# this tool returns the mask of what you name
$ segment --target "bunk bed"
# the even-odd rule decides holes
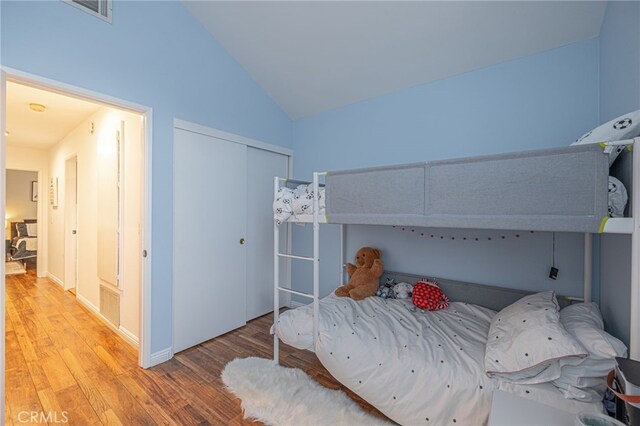
[[[598,411],[597,405],[567,400],[549,382],[523,387],[488,379],[477,356],[484,351],[488,327],[487,318],[522,295],[519,291],[444,281],[455,307],[426,317],[401,304],[373,297],[358,302],[329,295],[319,304],[320,223],[340,224],[340,277],[344,279],[344,225],[354,224],[539,231],[584,233],[584,271],[583,302],[590,302],[592,290],[592,235],[600,233],[632,234],[631,332],[630,357],[639,359],[638,322],[640,303],[638,258],[640,246],[638,227],[632,217],[640,217],[639,190],[640,152],[632,149],[637,139],[526,152],[314,174],[308,190],[314,199],[310,214],[291,214],[286,223],[313,223],[313,255],[309,257],[280,252],[278,223],[274,220],[274,361],[279,361],[279,339],[300,348],[312,350],[332,374],[395,421],[428,424],[430,416],[424,412],[425,405],[435,407],[432,419],[448,423],[486,420],[491,392],[499,389],[540,399],[552,405],[560,400],[563,408],[575,411]],[[609,161],[604,149],[611,147],[629,147],[633,165],[631,182],[626,183],[632,195],[631,217],[610,218],[608,208]],[[313,292],[307,293],[284,287],[280,281],[280,262],[282,258],[313,262]],[[399,372],[396,362],[392,374],[405,374],[408,381],[399,387],[423,394],[416,407],[406,395],[395,395],[384,383],[391,378],[382,371],[386,359],[400,359],[407,363],[407,371]],[[280,317],[278,310],[280,291],[311,299],[311,304]],[[283,186],[291,188],[306,183],[277,178],[274,182],[274,199],[281,195]],[[364,316],[374,319],[385,327],[359,326],[357,318]],[[442,351],[446,348],[454,370],[444,368]],[[443,338],[425,345],[427,331]],[[463,383],[455,383],[456,370],[465,371]],[[457,410],[451,402],[467,401],[465,410]],[[457,417],[443,418],[436,413],[453,413]],[[402,279],[403,275],[386,272],[387,277]],[[421,363],[412,358],[416,352],[422,354]],[[364,368],[367,357],[371,359],[372,368]],[[458,393],[446,395],[452,387],[457,387]],[[434,392],[429,384],[442,387]],[[342,353],[345,347],[354,353]]]

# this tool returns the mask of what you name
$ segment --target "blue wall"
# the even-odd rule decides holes
[[[582,42],[358,103],[294,122],[295,178],[309,179],[313,171],[361,167],[527,150],[567,145],[598,123],[598,39]],[[561,271],[557,282],[547,279],[551,258],[551,235],[547,233],[523,234],[517,239],[514,232],[504,233],[493,231],[416,230],[369,226],[349,226],[347,255],[350,259],[360,245],[373,245],[381,248],[387,269],[511,287],[538,289],[556,288],[560,293],[582,295],[582,236],[574,234],[557,235],[556,263]],[[323,227],[321,239],[323,294],[329,293],[338,283],[338,227]],[[311,271],[306,266],[294,265],[293,286],[310,289]],[[295,228],[294,251],[311,253],[310,231]],[[460,240],[462,236],[480,236],[481,242]]]
[[[599,39],[600,55],[599,65],[600,69],[600,122],[603,123],[623,114],[640,108],[640,2],[610,1],[607,6],[605,17],[602,25]]]
[[[600,63],[600,99],[599,106],[601,124],[630,111],[640,109],[640,2],[609,2],[607,8],[599,39]],[[631,237],[624,235],[602,235],[601,240],[601,307],[608,329],[627,343],[629,338],[630,293]]]
[[[106,23],[60,1],[30,2],[7,2],[1,3],[1,65],[89,89],[153,108],[153,167],[152,328],[151,341],[152,353],[171,346],[172,240],[172,190],[173,118],[179,118],[279,145],[291,147],[291,122],[286,115],[186,10],[180,2],[133,2],[115,1],[113,7],[113,24]]]

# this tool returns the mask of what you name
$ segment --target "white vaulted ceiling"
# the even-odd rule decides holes
[[[587,39],[598,35],[606,7],[606,2],[574,1],[449,2],[441,1],[325,1],[184,1],[186,7],[292,118],[304,117],[366,99]]]

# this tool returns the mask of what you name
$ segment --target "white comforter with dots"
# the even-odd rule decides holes
[[[403,425],[482,425],[488,421],[493,390],[499,389],[543,402],[573,412],[587,411],[602,412],[602,404],[589,404],[567,399],[550,383],[538,385],[517,385],[488,378],[484,371],[485,345],[491,319],[496,312],[471,304],[452,302],[448,308],[433,312],[417,310],[410,300],[396,300],[373,297],[357,302],[349,298],[339,298],[332,294],[320,301],[319,341],[315,351],[318,358],[334,377],[377,408],[389,418]],[[313,350],[312,331],[312,312],[310,305],[285,312],[281,315],[275,331],[284,342],[299,349]]]

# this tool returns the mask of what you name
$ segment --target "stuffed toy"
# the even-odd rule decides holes
[[[412,300],[414,305],[421,309],[426,309],[430,311],[442,309],[448,307],[449,303],[448,297],[444,294],[435,281],[422,280],[413,285]]]
[[[381,255],[380,250],[369,247],[362,247],[356,254],[356,264],[347,263],[347,271],[350,277],[349,282],[345,285],[336,289],[335,294],[339,297],[344,297],[348,296],[355,300],[361,300],[369,296],[375,295],[379,286],[379,282],[384,270],[384,265],[380,257]]]
[[[384,284],[381,284],[376,292],[376,296],[386,299],[389,298],[395,298],[395,294],[393,289],[396,284],[394,279],[388,278]]]
[[[396,299],[407,299],[411,297],[413,289],[413,285],[410,284],[405,282],[400,282],[393,287],[393,292],[395,296]]]

